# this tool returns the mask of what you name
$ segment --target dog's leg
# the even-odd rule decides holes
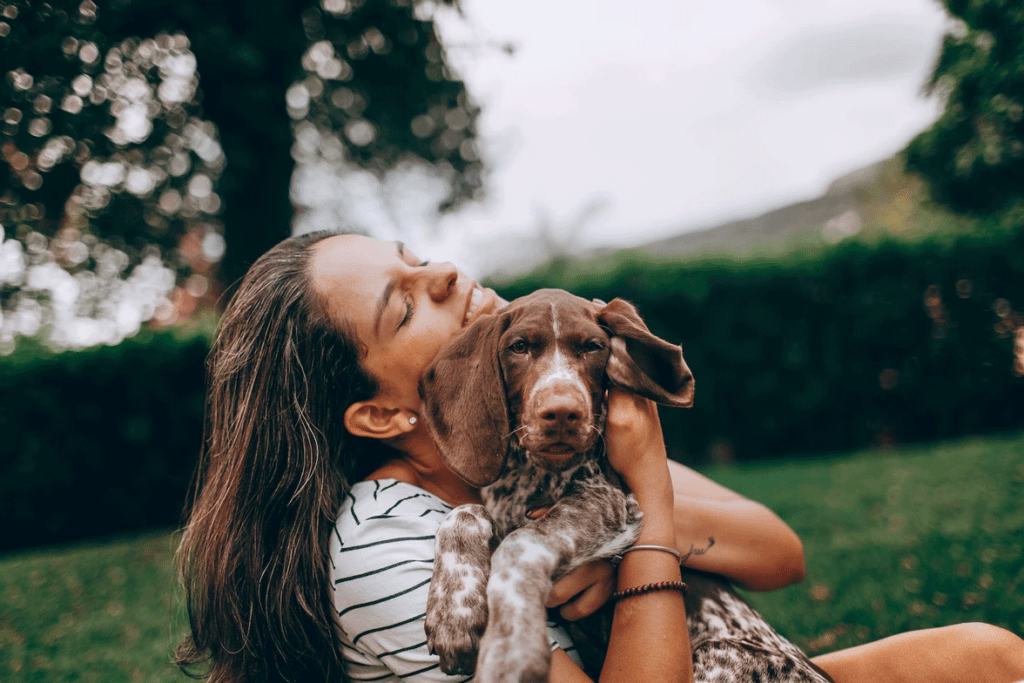
[[[449,674],[473,674],[480,639],[487,621],[486,590],[491,563],[491,553],[496,542],[493,522],[482,505],[463,505],[450,512],[436,533],[434,570],[428,594],[425,628],[429,650],[439,656],[441,670]]]
[[[546,683],[549,679],[551,654],[545,626],[547,616],[544,604],[552,584],[552,575],[567,553],[568,539],[562,539],[559,548],[552,548],[546,537],[531,526],[513,531],[499,546],[492,559],[492,571],[487,589],[488,621],[477,664],[477,680],[481,683]]]
[[[636,504],[616,489],[602,487],[600,491],[589,490],[564,497],[543,518],[509,534],[493,554],[490,580],[487,587],[488,621],[477,664],[477,680],[481,683],[543,683],[549,680],[551,653],[544,626],[548,617],[544,606],[554,579],[592,559],[610,556],[632,544],[640,530]]]

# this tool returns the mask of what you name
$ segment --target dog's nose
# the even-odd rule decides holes
[[[579,399],[570,392],[562,391],[549,392],[538,401],[537,414],[545,429],[574,428],[582,420],[583,412]]]

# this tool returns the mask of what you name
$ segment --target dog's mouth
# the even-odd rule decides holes
[[[528,451],[528,458],[538,467],[555,472],[563,471],[573,466],[586,456],[586,451],[581,451],[568,444],[559,442],[546,447],[542,450]]]
[[[537,431],[529,431],[521,437],[520,444],[528,451],[543,457],[555,460],[564,460],[576,453],[587,452],[593,445],[594,439],[580,430],[573,430],[569,433],[551,434],[544,434]]]
[[[589,419],[584,419],[568,425],[563,422],[540,420],[540,424],[528,422],[515,432],[519,435],[519,444],[529,455],[531,461],[538,466],[549,469],[562,470],[571,467],[594,448],[598,433]]]
[[[538,452],[538,455],[550,460],[561,461],[570,458],[578,452],[577,448],[565,442],[558,442]]]

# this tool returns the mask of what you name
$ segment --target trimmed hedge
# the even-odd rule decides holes
[[[0,550],[55,543],[134,530],[178,524],[202,440],[205,359],[209,344],[203,337],[182,341],[167,332],[142,334],[117,346],[104,346],[45,357],[0,359],[0,519],[4,519]]]
[[[687,411],[663,411],[663,424],[671,456],[685,462],[791,456],[948,438],[1024,428],[1024,378],[1014,372],[1014,333],[1024,320],[1011,306],[1024,306],[1024,230],[1011,235],[965,238],[952,243],[884,244],[873,246],[853,243],[822,252],[771,260],[659,263],[643,252],[624,252],[594,263],[553,263],[501,290],[506,297],[516,297],[542,287],[561,287],[588,298],[611,299],[618,296],[634,302],[655,334],[681,344],[697,383],[695,406]]]
[[[555,263],[500,290],[509,298],[551,285],[607,301],[619,296],[635,302],[654,333],[681,344],[698,383],[694,409],[662,414],[671,457],[684,462],[793,456],[1024,428],[1024,377],[1014,373],[1014,337],[1024,318],[1012,308],[1024,301],[1024,231],[1006,237],[962,239],[954,244],[851,244],[817,254],[751,261],[657,262],[634,251],[591,263]],[[5,519],[0,551],[178,523],[201,445],[206,338],[177,339],[172,333],[146,333],[117,345],[41,357],[15,355],[0,360],[0,518]]]

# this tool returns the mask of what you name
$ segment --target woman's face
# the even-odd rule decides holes
[[[418,380],[441,348],[460,330],[479,315],[492,312],[506,303],[492,290],[482,288],[449,263],[424,263],[399,242],[382,242],[358,235],[340,235],[325,239],[314,245],[310,266],[314,286],[328,298],[331,318],[353,332],[366,351],[362,365],[381,385],[378,396],[397,408],[419,412]]]

